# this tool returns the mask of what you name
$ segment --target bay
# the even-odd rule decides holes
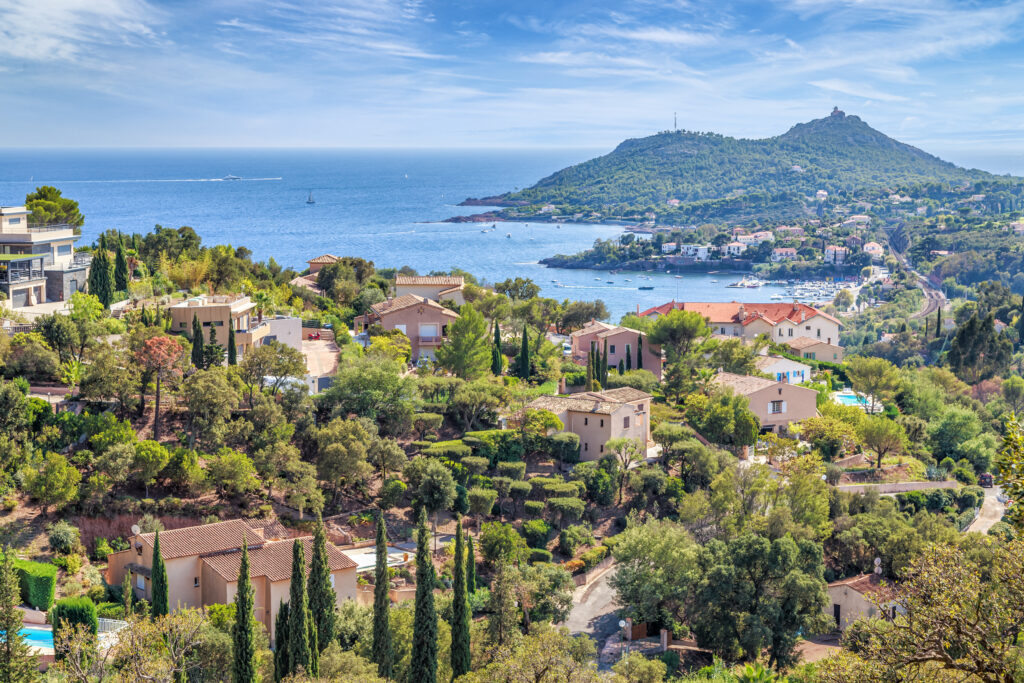
[[[86,219],[82,242],[90,244],[103,229],[145,233],[158,224],[168,227],[192,226],[206,243],[249,247],[258,261],[273,257],[278,263],[301,270],[308,259],[324,253],[364,257],[380,267],[410,266],[422,273],[458,267],[490,283],[517,276],[532,278],[542,289],[542,295],[559,299],[604,300],[614,321],[626,313],[672,300],[763,301],[783,288],[728,289],[723,285],[737,278],[727,275],[650,275],[650,281],[632,273],[613,274],[584,270],[551,269],[538,265],[538,260],[557,253],[574,253],[623,232],[621,226],[537,223],[498,223],[492,231],[491,224],[439,222],[450,216],[482,212],[487,207],[457,207],[461,200],[528,186],[550,173],[600,154],[600,150],[561,149],[495,150],[181,149],[17,149],[0,150],[0,205],[18,205],[37,185],[54,185],[79,202]]]

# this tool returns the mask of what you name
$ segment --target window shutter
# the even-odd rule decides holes
[[[782,408],[781,412],[785,414],[787,409],[787,405],[786,401],[782,401]]]

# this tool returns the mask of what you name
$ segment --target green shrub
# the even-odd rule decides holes
[[[548,506],[552,513],[559,515],[559,523],[563,524],[567,521],[576,521],[581,518],[585,509],[585,504],[581,499],[574,497],[556,497],[548,500]]]
[[[560,477],[537,476],[530,479],[528,481],[532,489],[531,496],[541,499],[547,497],[547,487],[557,484],[565,483]]]
[[[97,617],[103,619],[113,619],[120,620],[124,619],[124,612],[123,605],[119,603],[109,602],[102,602],[97,605]]]
[[[545,547],[550,537],[551,527],[547,522],[541,519],[535,519],[524,522],[521,529],[521,533],[532,548],[541,548]]]
[[[480,517],[488,515],[491,513],[497,497],[497,492],[493,489],[488,489],[476,487],[468,490],[469,508],[473,515]]]
[[[411,441],[411,446],[417,451],[421,451],[424,449],[428,448],[432,445],[432,441],[421,440]]]
[[[614,552],[615,548],[622,539],[621,535],[613,535],[603,539],[602,544],[608,548],[610,554]]]
[[[64,520],[60,520],[48,526],[48,540],[51,550],[56,553],[62,555],[67,555],[78,551],[80,544],[80,534],[78,529]]]
[[[107,587],[102,583],[98,583],[90,586],[85,595],[91,600],[98,605],[106,600],[108,592]]]
[[[498,476],[508,477],[513,480],[521,480],[525,477],[526,463],[521,461],[511,461],[507,462],[499,462],[496,467]]]
[[[39,563],[26,560],[16,559],[15,566],[18,571],[21,596],[23,602],[38,610],[48,611],[53,604],[55,592],[57,569],[55,565],[47,563]]]
[[[76,575],[81,570],[82,564],[82,560],[80,556],[75,554],[57,556],[53,561],[53,564],[65,570],[66,573],[70,576]]]
[[[953,470],[956,466],[956,462],[951,458],[947,456],[940,461],[938,466],[948,472]]]
[[[984,490],[979,486],[972,485],[963,487],[955,493],[957,507],[962,511],[982,506],[984,498]]]
[[[586,570],[592,569],[606,557],[608,556],[609,550],[606,546],[602,545],[590,549],[581,554],[579,559],[583,562]]]
[[[18,507],[18,502],[16,497],[12,495],[8,495],[3,498],[2,506],[3,504],[3,509],[7,512],[12,512]]]
[[[568,557],[572,557],[580,546],[593,542],[592,535],[590,529],[583,525],[574,525],[562,530],[559,536],[559,551]]]
[[[579,462],[580,456],[580,443],[579,436],[570,432],[562,432],[553,435],[548,438],[548,450],[553,458],[568,464],[574,464]]]
[[[526,515],[532,517],[539,517],[544,514],[545,504],[543,501],[534,501],[530,500],[525,502],[524,506]]]
[[[529,559],[530,563],[550,563],[552,560],[552,553],[546,549],[542,548],[531,548]]]
[[[438,441],[422,451],[424,455],[437,458],[445,458],[456,461],[460,461],[465,457],[471,455],[472,450],[460,440],[454,440],[450,441]]]
[[[57,602],[51,613],[51,622],[56,630],[66,625],[82,624],[88,627],[94,634],[98,632],[98,619],[96,605],[86,597],[73,597],[63,599]]]
[[[421,412],[413,415],[413,424],[416,430],[422,435],[440,428],[443,423],[443,415],[438,413],[430,412]]]
[[[461,462],[472,474],[477,475],[483,474],[488,468],[490,461],[486,458],[478,456],[467,456],[462,458]]]
[[[407,491],[407,487],[406,483],[396,478],[390,478],[382,484],[378,497],[378,506],[383,510],[387,510],[396,507],[403,499]]]
[[[520,433],[515,430],[504,430],[496,429],[471,432],[467,432],[465,436],[474,438],[479,440],[480,444],[476,449],[476,455],[488,458],[491,463],[523,460],[525,453]]]
[[[965,485],[977,485],[977,478],[974,472],[969,468],[961,466],[956,466],[951,473],[954,479]]]

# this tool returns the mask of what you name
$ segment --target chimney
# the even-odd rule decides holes
[[[738,310],[738,317],[740,322],[744,321],[746,316],[745,307],[743,304],[740,304]]]

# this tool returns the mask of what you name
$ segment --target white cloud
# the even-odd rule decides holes
[[[861,83],[853,83],[845,81],[841,79],[824,79],[826,80],[812,81],[810,85],[826,90],[863,98],[883,101],[888,102],[899,102],[908,101],[907,97],[892,94],[883,92],[869,85]]]

